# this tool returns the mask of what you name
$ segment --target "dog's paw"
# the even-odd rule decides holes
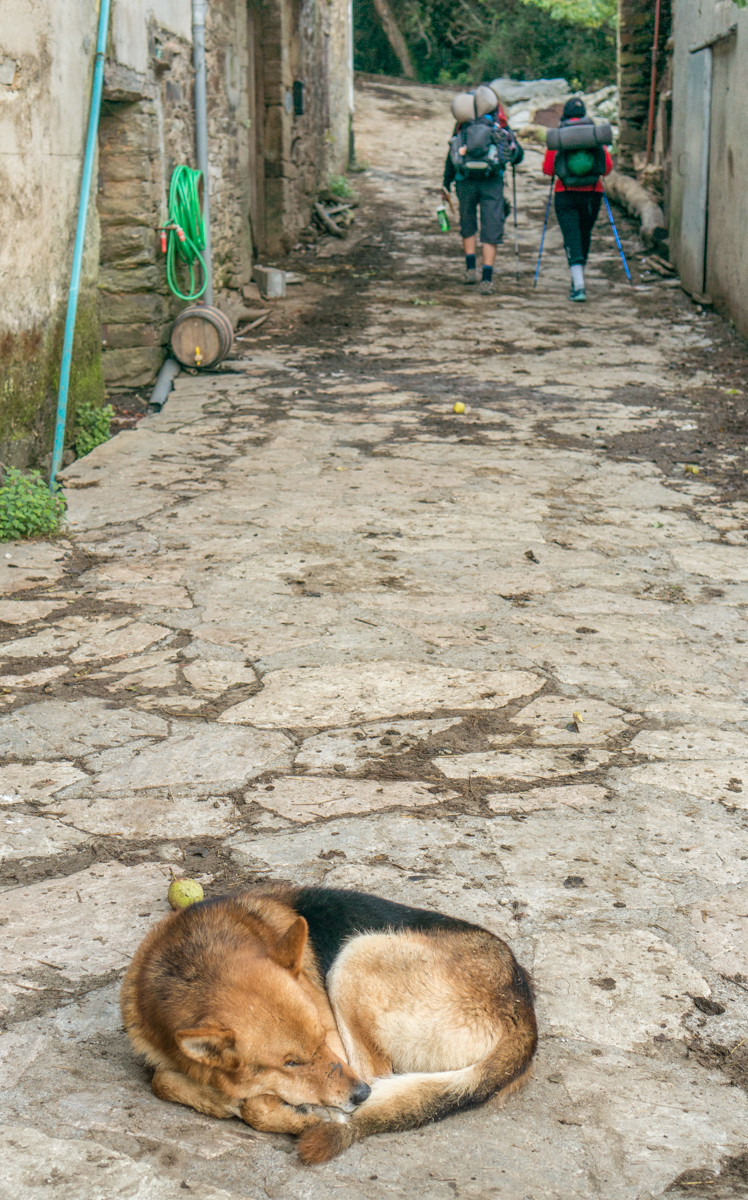
[[[326,1162],[336,1157],[356,1141],[355,1129],[348,1123],[339,1123],[335,1121],[327,1121],[304,1132],[299,1138],[297,1143],[299,1158],[306,1165],[313,1165]]]

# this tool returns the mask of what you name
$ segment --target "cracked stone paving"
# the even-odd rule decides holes
[[[3,923],[0,962],[3,1197],[183,1197],[309,1200],[424,1196],[434,1200],[652,1200],[663,1195],[746,1196],[748,1123],[748,713],[745,702],[748,649],[748,507],[739,457],[710,450],[710,469],[692,473],[699,398],[721,395],[718,317],[698,310],[670,281],[643,275],[634,228],[621,222],[637,288],[627,287],[608,228],[597,226],[585,309],[570,311],[560,234],[552,225],[538,290],[531,280],[546,191],[534,149],[518,172],[522,277],[516,284],[510,233],[500,254],[497,296],[465,294],[457,238],[440,235],[433,215],[449,124],[447,91],[367,83],[357,99],[362,202],[350,240],[295,256],[309,279],[240,358],[214,374],[180,375],[167,405],[65,470],[69,525],[60,539],[2,546],[0,720]],[[118,982],[140,938],[163,913],[171,872],[199,878],[210,896],[265,878],[359,888],[477,921],[506,939],[535,979],[541,1040],[532,1081],[520,1094],[416,1131],[370,1138],[324,1168],[302,1168],[290,1140],[157,1101],[119,1026]]]

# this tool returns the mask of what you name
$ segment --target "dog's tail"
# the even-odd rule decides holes
[[[465,1068],[449,1071],[392,1075],[372,1081],[371,1095],[353,1114],[346,1123],[324,1123],[307,1130],[299,1139],[298,1149],[301,1160],[308,1165],[329,1161],[357,1141],[376,1133],[407,1130],[446,1116],[450,1112],[481,1103],[496,1094],[507,1096],[521,1087],[529,1075],[531,1062],[537,1043],[537,1030],[533,1008],[529,1006],[516,1016],[511,1032],[487,1057]]]

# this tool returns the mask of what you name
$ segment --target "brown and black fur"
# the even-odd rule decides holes
[[[324,1162],[371,1133],[412,1128],[520,1087],[528,1075],[538,1039],[529,979],[503,940],[470,923],[351,891],[266,884],[235,896],[209,900],[167,917],[152,930],[138,951],[122,986],[122,1015],[134,1046],[156,1069],[152,1085],[157,1095],[217,1116],[239,1115],[255,1128],[300,1134],[299,1153],[305,1163]]]

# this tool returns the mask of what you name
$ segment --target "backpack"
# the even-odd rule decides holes
[[[555,173],[566,189],[576,189],[594,185],[600,177],[605,174],[606,165],[605,152],[602,145],[586,148],[562,149],[556,151],[554,163]],[[588,118],[574,123],[592,123]]]
[[[514,138],[504,130],[497,130],[493,124],[479,117],[479,119],[462,124],[450,141],[450,156],[458,178],[488,178],[502,172],[510,160],[514,145]]]

